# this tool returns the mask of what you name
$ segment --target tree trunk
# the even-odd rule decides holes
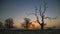
[[[44,16],[42,16],[42,18],[41,29],[42,31],[44,28]]]

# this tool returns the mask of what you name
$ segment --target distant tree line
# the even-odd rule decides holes
[[[13,23],[14,25],[13,18],[9,18],[7,19],[6,19],[4,23],[0,21],[0,29],[4,28],[5,29],[10,29],[14,28]],[[24,29],[28,30],[30,25],[32,25],[33,29],[35,28],[34,23],[33,25],[31,21],[30,23],[31,19],[27,18],[24,18],[24,24],[20,24],[22,25],[23,28],[24,26]]]

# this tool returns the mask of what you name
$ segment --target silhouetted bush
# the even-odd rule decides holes
[[[5,21],[5,28],[13,28],[13,19],[11,18],[7,19]]]

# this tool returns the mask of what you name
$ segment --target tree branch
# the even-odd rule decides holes
[[[44,1],[44,7],[43,5],[44,9],[44,10],[42,14],[42,15],[47,11],[45,10],[49,7],[45,6],[48,4]]]
[[[40,4],[40,8],[39,11],[41,17],[42,15],[41,6]]]
[[[51,21],[53,19],[57,19],[57,16],[53,18],[49,17],[45,17],[44,19],[49,19]]]

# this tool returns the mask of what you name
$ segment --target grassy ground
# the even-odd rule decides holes
[[[2,29],[4,30],[0,29],[0,34],[60,34],[60,29],[55,29],[47,30],[49,29],[41,30],[10,30]]]

